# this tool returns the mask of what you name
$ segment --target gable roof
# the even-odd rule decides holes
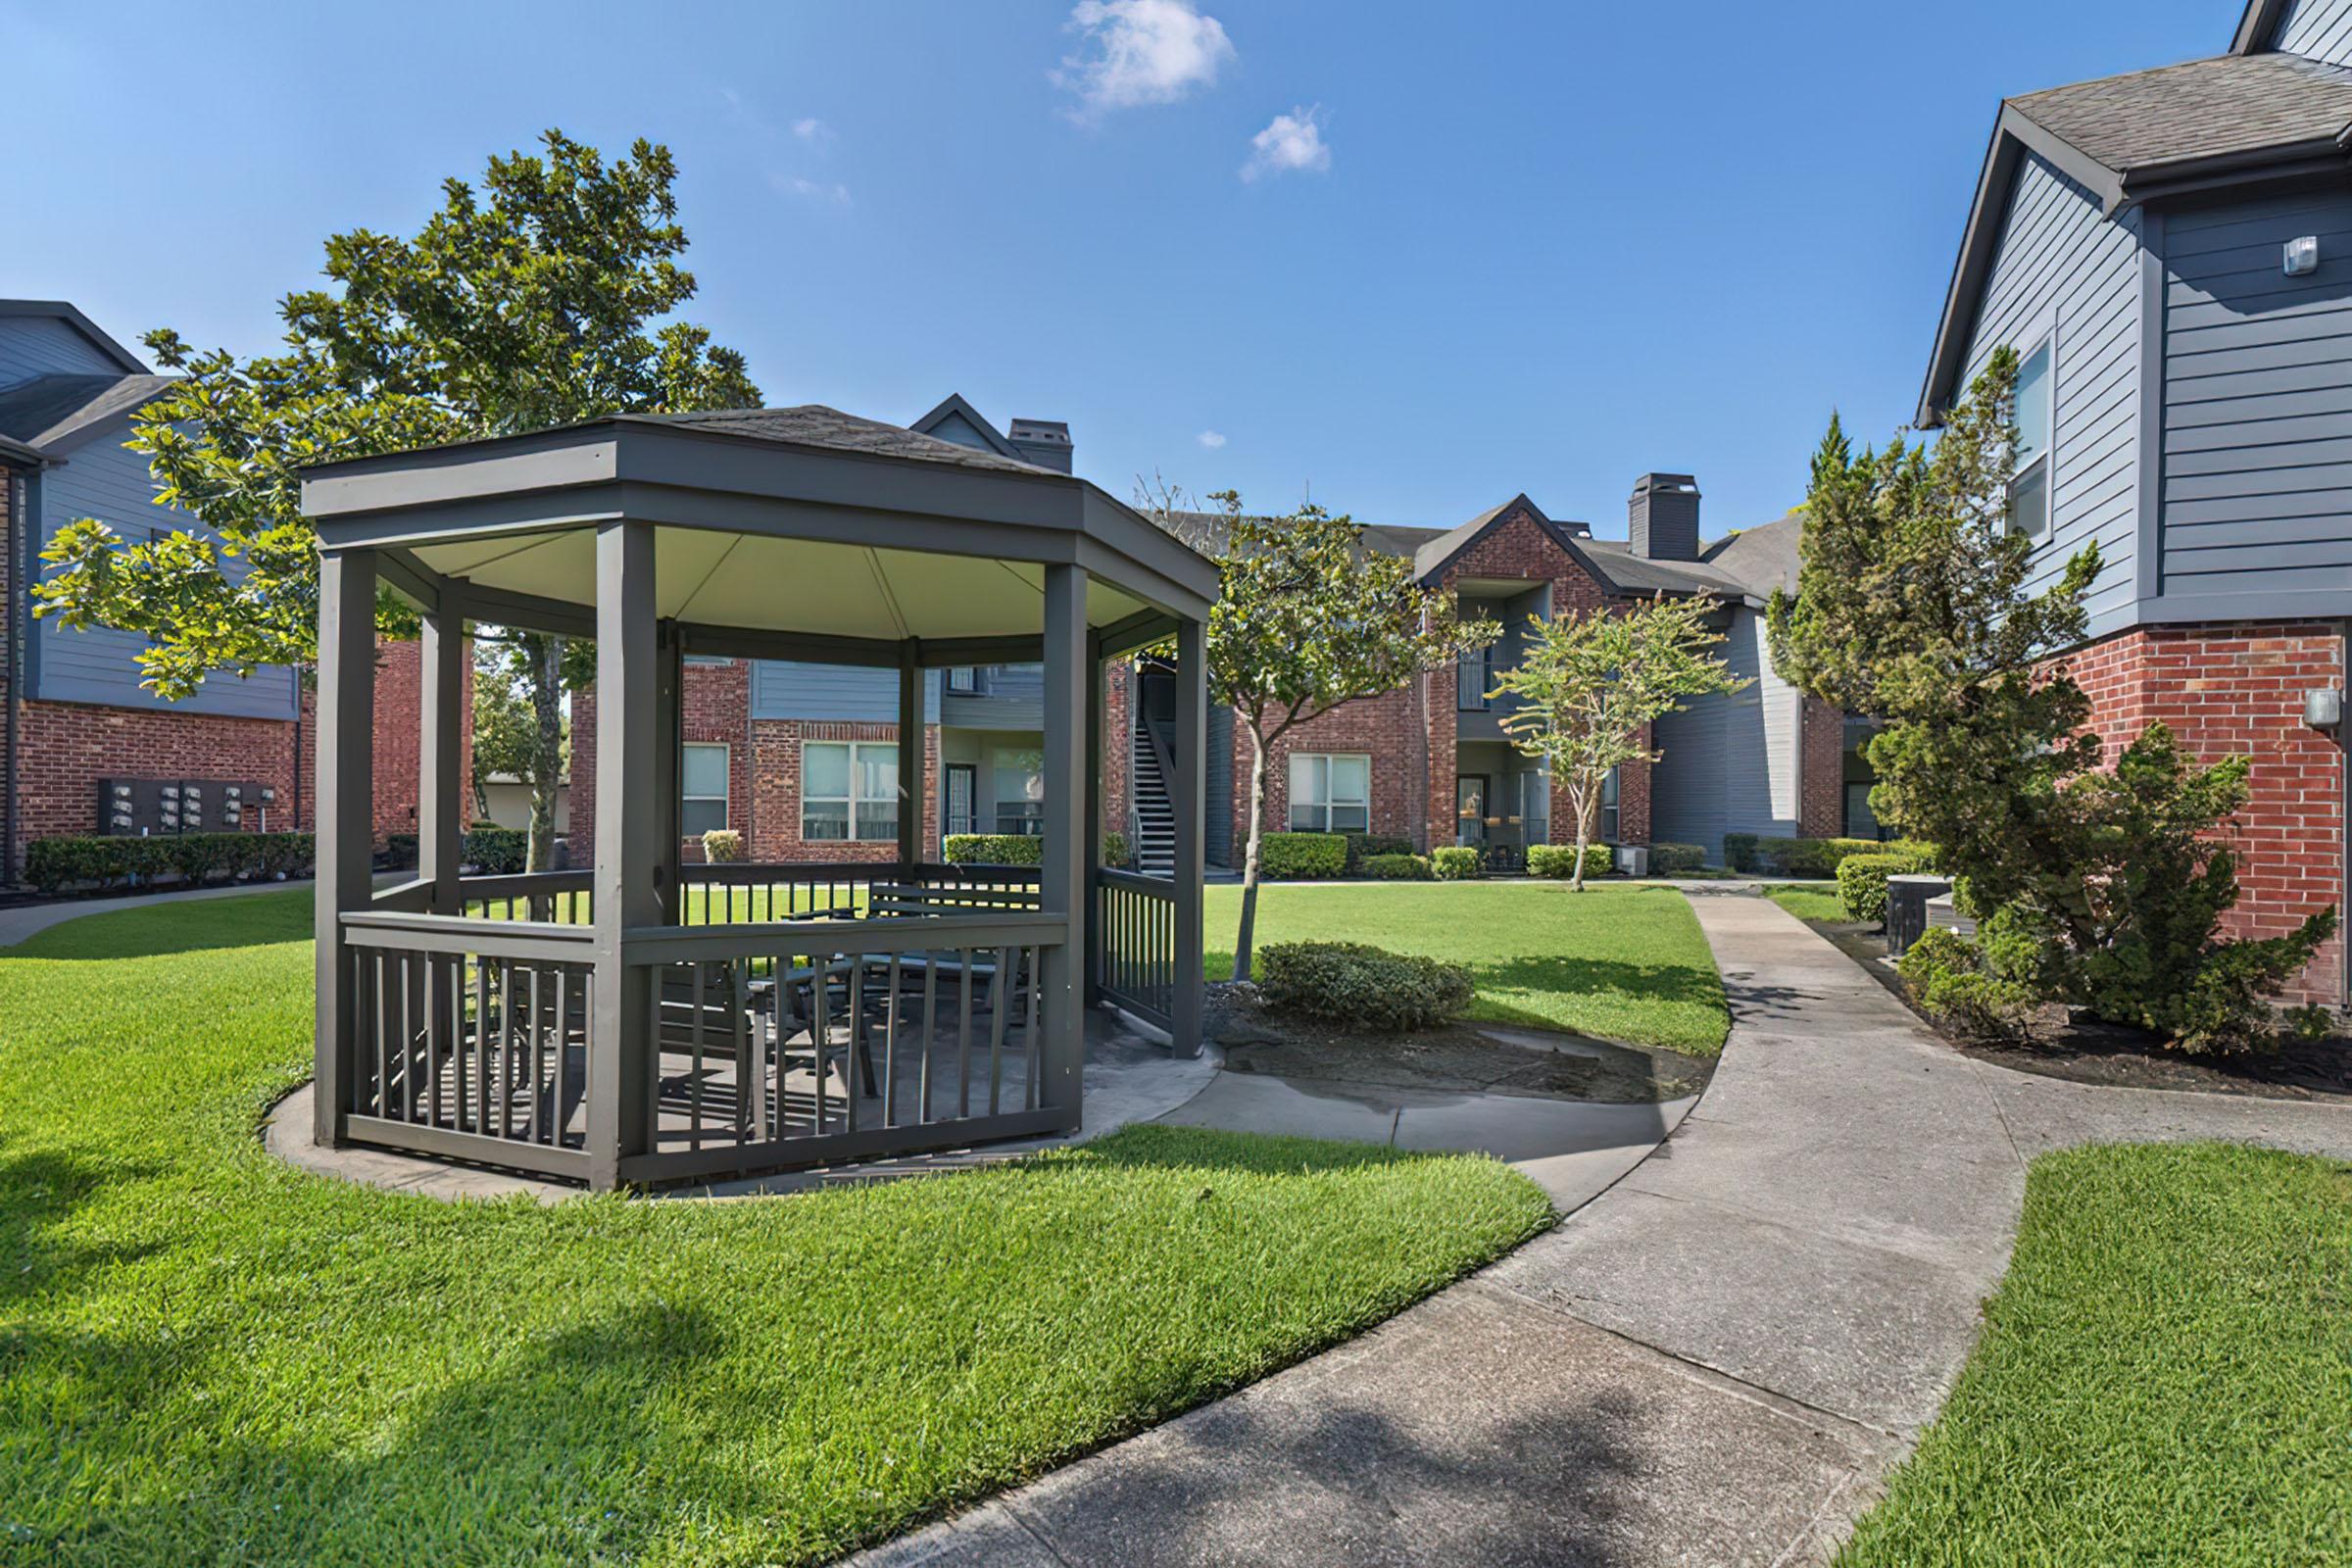
[[[1577,547],[1573,531],[1552,520],[1523,492],[1455,527],[1422,542],[1412,551],[1416,578],[1426,581],[1437,576],[1474,545],[1506,524],[1514,514],[1523,513],[1574,558],[1592,569]]]
[[[986,442],[990,451],[1006,460],[1020,461],[1020,455],[1005,436],[959,394],[951,393],[946,399],[908,425],[907,429],[928,436],[952,419],[959,418]]]
[[[0,318],[44,318],[64,320],[101,353],[116,364],[122,373],[130,375],[148,374],[148,367],[70,302],[59,300],[0,299]]]
[[[1054,470],[903,427],[849,415],[819,404],[784,408],[614,416],[615,420],[686,427],[736,437],[987,470],[1066,477]]]
[[[0,391],[0,434],[18,440],[52,457],[89,441],[112,422],[152,401],[178,378],[141,373],[134,375],[45,375]]]
[[[2089,192],[2109,218],[2127,206],[2237,180],[2304,172],[2345,172],[2352,163],[2352,71],[2265,47],[2283,7],[2271,0],[2251,0],[2229,55],[2058,87],[2004,100],[1989,142],[1949,285],[1917,413],[1918,425],[1934,428],[1956,395],[1980,296],[1992,265],[2021,162],[2036,155]]]

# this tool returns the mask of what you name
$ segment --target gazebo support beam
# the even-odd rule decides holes
[[[462,906],[460,880],[464,818],[461,787],[464,748],[466,605],[456,584],[444,580],[423,618],[420,646],[420,741],[418,754],[416,818],[419,879],[431,884],[428,907],[434,913],[457,914]]]
[[[1100,904],[1092,897],[1097,868],[1102,865],[1103,818],[1102,758],[1105,741],[1104,672],[1100,632],[1090,631],[1087,638],[1086,725],[1085,847],[1082,865],[1087,884],[1085,962],[1082,979],[1087,1006],[1097,1005],[1103,979],[1103,935],[1100,927]]]
[[[597,673],[596,837],[592,888],[596,980],[590,1032],[588,1146],[590,1186],[601,1191],[618,1186],[620,1162],[649,1151],[653,1000],[650,969],[625,963],[623,931],[661,923],[660,873],[670,856],[662,843],[672,817],[661,797],[662,738],[659,735],[655,536],[651,524],[626,520],[600,525],[597,540]]]
[[[368,909],[371,897],[375,559],[372,551],[362,550],[321,556],[316,754],[316,1011],[314,1140],[326,1147],[340,1146],[358,1081],[355,966],[342,940],[341,915]]]
[[[1200,1052],[1203,1000],[1203,906],[1207,726],[1205,624],[1187,619],[1177,629],[1176,710],[1172,749],[1173,776],[1169,782],[1173,816],[1174,975],[1170,1032],[1173,1051],[1180,1056],[1196,1056]]]
[[[1078,1125],[1083,1053],[1083,1008],[1086,928],[1089,923],[1090,869],[1085,862],[1087,661],[1091,650],[1086,612],[1087,573],[1080,566],[1054,565],[1046,569],[1044,591],[1043,795],[1046,808],[1039,907],[1066,920],[1066,941],[1044,952],[1039,1000],[1046,1033],[1041,1104],[1066,1112],[1069,1126]]]

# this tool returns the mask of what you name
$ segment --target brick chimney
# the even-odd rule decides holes
[[[1632,553],[1645,559],[1667,561],[1694,561],[1698,559],[1700,495],[1692,475],[1653,472],[1640,477],[1629,503],[1629,536]]]
[[[1009,421],[1006,439],[1024,462],[1065,473],[1072,473],[1073,446],[1067,422],[1020,418],[1016,417]]]

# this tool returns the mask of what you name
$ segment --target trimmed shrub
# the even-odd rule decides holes
[[[24,878],[45,897],[72,885],[88,884],[99,890],[126,885],[133,879],[174,876],[190,884],[201,883],[220,874],[231,877],[287,875],[311,867],[315,845],[311,834],[221,832],[148,836],[63,836],[34,840],[25,848]]]
[[[1101,837],[1101,857],[1102,865],[1118,868],[1127,866],[1130,862],[1130,853],[1124,834],[1114,830],[1105,830]]]
[[[1838,866],[1837,879],[1846,919],[1884,925],[1887,910],[1887,880],[1890,875],[1914,873],[1931,869],[1932,858],[1909,852],[1856,855],[1845,858]]]
[[[1679,843],[1653,842],[1650,846],[1650,869],[1656,875],[1671,875],[1701,870],[1706,865],[1706,853],[1702,846]]]
[[[1422,1029],[1441,1023],[1468,1005],[1474,991],[1467,969],[1422,956],[1398,955],[1361,944],[1325,942],[1274,943],[1259,950],[1254,966],[1257,985],[1270,1007],[1351,1025],[1384,1030]]]
[[[700,839],[706,863],[723,863],[741,861],[744,854],[744,839],[740,830],[722,829],[707,830]]]
[[[1310,879],[1342,876],[1347,870],[1347,841],[1342,834],[1287,832],[1264,835],[1261,846],[1261,872],[1268,879]]]
[[[528,858],[528,833],[526,829],[512,829],[493,825],[471,829],[462,837],[460,863],[473,866],[480,874],[499,875],[519,873],[526,868]]]
[[[1573,879],[1576,855],[1575,845],[1531,845],[1527,852],[1527,871],[1533,877],[1566,880]],[[1588,846],[1586,853],[1585,875],[1588,880],[1608,874],[1615,868],[1614,850],[1608,845],[1595,844]]]
[[[1911,840],[1883,841],[1849,838],[1795,838],[1762,837],[1754,839],[1754,866],[1741,869],[1762,869],[1788,876],[1833,877],[1843,860],[1857,854],[1916,854],[1934,859],[1934,846]],[[1726,835],[1727,860],[1732,851],[1732,836]]]
[[[1723,840],[1726,865],[1731,869],[1743,872],[1756,869],[1759,836],[1751,833],[1726,833]]]
[[[1449,846],[1434,849],[1429,858],[1436,878],[1446,880],[1476,879],[1484,875],[1483,859],[1476,848],[1464,846]]]
[[[1971,1034],[1993,1037],[2015,1034],[2031,1006],[2032,995],[2024,986],[1988,971],[1984,954],[1974,944],[1943,927],[1931,927],[1909,948],[1898,962],[1897,971],[1915,1001],[1925,1010]]]
[[[1414,853],[1410,839],[1403,836],[1375,834],[1351,831],[1342,834],[1347,843],[1346,870],[1350,874],[1356,874],[1369,857]]]
[[[1025,866],[1042,864],[1043,837],[1011,834],[955,834],[944,839],[943,853],[948,863]]]
[[[411,832],[394,832],[386,835],[384,855],[385,869],[408,869],[416,867],[419,862],[419,843],[417,834]]]
[[[1368,857],[1363,860],[1361,868],[1364,875],[1380,880],[1431,880],[1434,875],[1431,858],[1411,854],[1384,854]]]

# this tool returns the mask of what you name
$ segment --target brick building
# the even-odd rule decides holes
[[[126,537],[199,527],[190,515],[155,505],[145,458],[124,449],[135,411],[169,384],[69,304],[0,300],[0,885],[16,879],[25,845],[36,838],[102,831],[101,779],[237,781],[270,792],[240,814],[241,830],[310,828],[311,699],[291,668],[213,678],[195,698],[170,703],[139,686],[138,637],[109,630],[74,631],[29,613],[42,547],[59,526],[96,516]],[[385,644],[377,692],[378,834],[414,827],[418,690],[415,645]]]
[[[1918,422],[1935,427],[1997,349],[2017,354],[2019,450],[2010,524],[2034,539],[2042,581],[2094,540],[2103,565],[2087,596],[2090,641],[2066,659],[2093,701],[2092,724],[2111,752],[2160,719],[2202,760],[2248,756],[2252,798],[2230,831],[2241,851],[2236,931],[2278,933],[2346,896],[2346,779],[2340,716],[2352,609],[2352,493],[2342,465],[2352,448],[2352,340],[2336,330],[2352,298],[2352,207],[2339,151],[2352,128],[2352,0],[2250,0],[2238,13],[2225,52],[2204,60],[2023,94],[2000,105],[1934,345]],[[2346,946],[2334,940],[2292,988],[2302,1000],[2346,1000]]]

